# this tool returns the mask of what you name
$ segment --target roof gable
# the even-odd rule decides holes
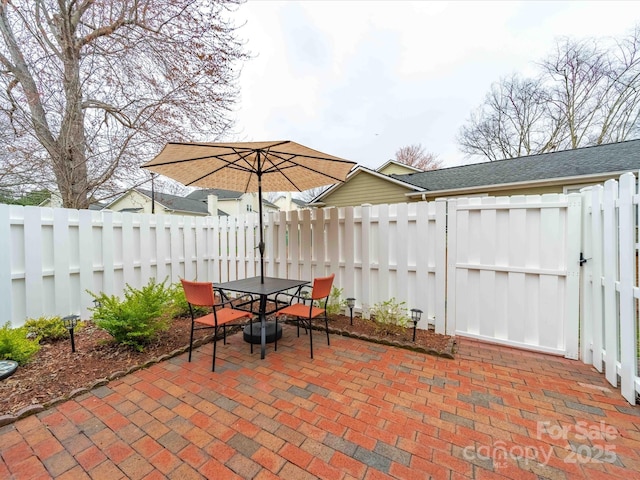
[[[424,170],[393,160],[389,160],[382,165],[376,169],[377,172],[388,175],[394,174],[407,174],[421,172]]]

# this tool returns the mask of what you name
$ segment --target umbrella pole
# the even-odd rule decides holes
[[[259,173],[258,178],[258,190],[259,212],[259,236],[260,240],[258,246],[260,254],[260,267],[261,283],[264,283],[264,256],[265,246],[263,238],[263,216],[262,193],[261,176]]]

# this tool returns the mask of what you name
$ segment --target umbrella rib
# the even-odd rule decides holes
[[[279,164],[275,163],[267,157],[273,167],[272,169],[266,169],[261,173],[268,173],[278,172],[282,174],[296,189],[300,190],[289,178],[283,171],[283,170],[296,167],[296,166],[321,175],[329,179],[335,180],[337,182],[341,182],[341,179],[328,174],[295,161],[293,158],[299,157],[310,158],[308,159],[327,160],[320,157],[315,157],[299,155],[295,155],[290,158],[285,158],[281,156],[271,153],[269,154],[283,161]],[[280,167],[281,163],[289,162],[294,164],[290,166]],[[342,161],[345,163],[354,163],[347,161]],[[285,155],[280,152],[276,152],[281,155]],[[329,160],[333,162],[334,160]]]

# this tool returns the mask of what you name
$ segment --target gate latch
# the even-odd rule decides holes
[[[580,252],[580,256],[579,261],[580,266],[584,266],[582,265],[587,262],[590,259],[585,258],[583,252]]]

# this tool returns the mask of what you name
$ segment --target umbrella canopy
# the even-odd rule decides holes
[[[262,191],[301,191],[333,184],[344,181],[356,163],[341,158],[326,154],[291,141],[272,141],[268,142],[193,143],[168,143],[156,157],[141,166],[146,169],[173,179],[187,186],[195,186],[205,188],[218,188],[243,192],[259,192],[261,278],[264,278],[264,254],[262,204]]]

